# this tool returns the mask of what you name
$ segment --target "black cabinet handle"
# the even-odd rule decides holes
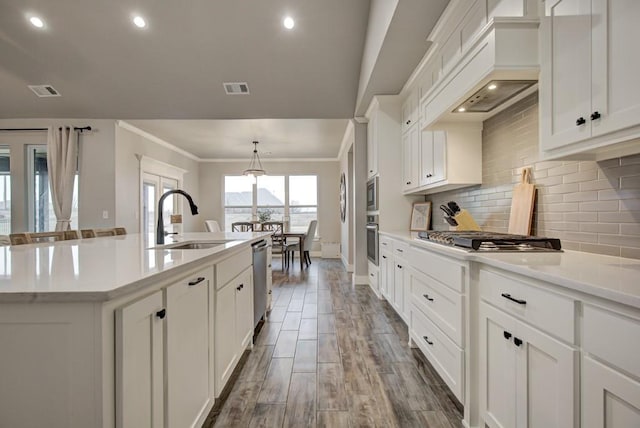
[[[164,319],[166,315],[166,309],[162,309],[162,310],[156,312],[156,316],[161,319]]]
[[[506,293],[502,293],[501,296],[509,300],[519,304],[522,305],[526,305],[527,302],[524,300],[513,298],[510,294]]]
[[[372,273],[370,273],[370,276],[372,277],[375,275]]]
[[[236,286],[237,291],[239,291],[243,289],[244,284],[240,284],[237,288]]]
[[[398,264],[397,267],[401,269],[402,269],[402,266]]]
[[[383,255],[383,257],[382,255],[383,259],[386,259],[387,257]]]
[[[523,341],[520,339],[516,337],[514,337],[514,344],[519,347],[522,345]]]
[[[401,249],[397,249],[398,252],[403,252],[403,250]]]
[[[429,340],[430,339],[426,336],[423,336],[423,338],[429,345],[433,345],[433,342]]]
[[[203,277],[198,277],[197,279],[188,283],[189,286],[193,286],[198,284],[205,280],[205,278]]]
[[[583,117],[579,117],[576,121],[576,126],[580,126],[586,123],[586,121]]]
[[[374,172],[372,171],[374,170],[369,170],[370,173]]]
[[[506,331],[504,331],[503,334],[505,339],[509,340],[512,336],[512,334]]]
[[[430,174],[426,174],[427,179],[428,178],[432,177],[432,174],[428,173]]]
[[[406,181],[406,185],[410,185],[411,183],[409,180],[407,183]]]
[[[407,120],[406,123],[408,126],[411,122],[411,120]]]
[[[423,297],[429,301],[433,301],[435,300],[428,295],[429,294],[424,294]]]
[[[597,111],[596,111],[592,113],[590,117],[592,121],[593,120],[596,120],[600,118],[601,118],[601,114]]]

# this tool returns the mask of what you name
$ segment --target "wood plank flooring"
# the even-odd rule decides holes
[[[351,278],[339,260],[313,259],[313,265],[301,272],[298,265],[284,272],[274,263],[273,309],[244,365],[239,371],[227,398],[212,411],[203,427],[336,427],[408,427],[453,428],[462,427],[460,406],[442,381],[418,351],[409,349],[407,327],[387,302],[378,300],[367,285],[352,285]]]

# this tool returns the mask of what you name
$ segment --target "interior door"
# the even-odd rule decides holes
[[[160,198],[166,191],[180,188],[178,180],[149,173],[143,173],[143,177],[141,201],[141,230],[145,238],[146,242],[154,242],[155,230],[158,218],[157,206]],[[163,203],[162,211],[164,220],[165,232],[173,232],[178,228],[170,223],[170,215],[180,213],[180,206],[178,198],[175,194],[166,198]]]

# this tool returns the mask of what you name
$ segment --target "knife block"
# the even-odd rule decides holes
[[[456,231],[481,231],[481,229],[467,210],[463,209],[453,217],[458,224]]]

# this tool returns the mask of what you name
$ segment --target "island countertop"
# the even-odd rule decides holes
[[[640,260],[567,250],[560,252],[526,253],[489,253],[475,252],[417,239],[417,233],[401,232],[381,232],[381,234],[404,241],[414,246],[459,259],[480,263],[536,279],[546,281],[567,288],[634,307],[640,309]]]
[[[166,248],[152,248],[159,246],[145,242],[143,235],[137,234],[24,245],[0,247],[0,302],[41,302],[106,301],[134,291],[165,277],[185,272],[204,262],[214,262],[231,252],[247,246],[270,235],[270,232],[217,232],[213,233],[186,233],[173,240],[168,238],[165,246],[179,242],[198,241],[225,242],[211,248],[182,250]]]

